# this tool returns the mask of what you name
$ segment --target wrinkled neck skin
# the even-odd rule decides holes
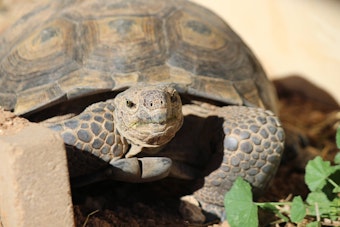
[[[153,153],[157,151],[174,137],[176,133],[181,127],[183,122],[182,105],[180,97],[176,90],[169,85],[149,85],[147,86],[138,86],[130,88],[116,96],[114,103],[115,108],[114,115],[115,126],[120,135],[124,137],[131,145],[131,147],[125,157],[130,157],[142,151],[146,150]]]

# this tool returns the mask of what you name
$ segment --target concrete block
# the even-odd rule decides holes
[[[14,227],[61,226],[65,227],[74,226],[74,221],[67,165],[66,153],[63,142],[58,134],[44,127],[37,124],[27,124],[21,131],[0,136],[0,226],[7,227]]]

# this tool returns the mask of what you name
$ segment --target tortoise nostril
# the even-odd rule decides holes
[[[144,102],[146,107],[150,109],[154,109],[163,108],[165,104],[165,101],[163,100],[155,99],[157,100],[147,101]]]
[[[142,94],[144,96],[144,100],[143,102],[145,107],[151,110],[155,110],[160,108],[164,108],[167,104],[167,98],[166,94],[162,91],[161,91],[151,90],[153,91],[148,91]]]

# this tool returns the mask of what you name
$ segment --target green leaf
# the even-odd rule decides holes
[[[311,191],[315,191],[321,189],[326,185],[327,181],[326,181],[329,176],[333,171],[333,169],[331,166],[329,161],[323,161],[321,157],[319,156],[318,156],[312,160],[309,161],[306,167],[305,181],[308,187]]]
[[[339,152],[335,155],[334,162],[334,163],[340,165],[340,152]],[[340,135],[339,136],[340,138]]]
[[[306,215],[306,211],[304,203],[301,197],[302,196],[295,196],[292,202],[291,208],[291,212],[290,217],[291,221],[295,223],[299,223],[303,220]]]
[[[340,215],[340,198],[339,196],[337,197],[332,201],[331,202],[331,209],[329,213],[330,219],[333,220],[337,220]]]
[[[336,143],[338,148],[340,149],[340,125],[337,130],[336,137]]]
[[[258,226],[258,219],[257,206],[253,203],[252,196],[251,188],[249,183],[245,182],[242,178],[238,177],[234,183],[230,191],[226,193],[224,202],[225,206],[228,223],[233,227],[240,226],[245,226],[254,227]]]
[[[308,227],[321,227],[321,223],[317,221],[309,223],[305,226]]]
[[[320,192],[312,192],[308,194],[306,201],[310,206],[309,209],[310,213],[315,216],[318,213],[320,215],[327,214],[328,214],[331,208],[331,203],[327,197],[323,192],[319,191]],[[317,208],[318,210],[318,212],[316,210]]]

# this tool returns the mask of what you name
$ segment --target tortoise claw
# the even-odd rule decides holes
[[[129,158],[121,159],[110,162],[111,167],[106,170],[107,177],[113,180],[117,180],[127,182],[147,182],[156,180],[164,178],[168,176],[169,174],[172,163],[171,159],[163,157],[149,157],[139,158],[133,157],[135,158]]]
[[[109,167],[103,170],[89,174],[84,175],[76,177],[71,179],[72,187],[80,187],[97,182],[110,179],[119,181],[135,183],[148,182],[157,180],[165,178],[169,175],[172,164],[171,159],[163,157],[152,157],[138,158],[135,157],[131,158],[120,159],[115,161],[111,161]]]

